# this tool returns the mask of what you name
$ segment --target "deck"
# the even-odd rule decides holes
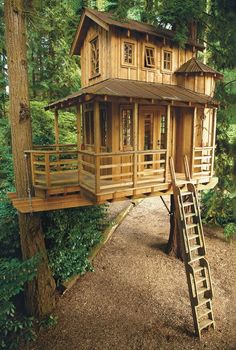
[[[124,198],[134,198],[146,196],[155,196],[172,193],[172,189],[167,158],[167,149],[141,151],[115,152],[105,152],[97,153],[86,151],[79,151],[71,146],[66,149],[38,149],[26,152],[28,158],[29,170],[32,175],[32,179],[35,195],[29,198],[17,199],[14,193],[10,195],[13,205],[21,212],[29,212],[44,211],[98,204],[113,200],[120,200]],[[193,161],[190,167],[193,181],[201,189],[207,187],[213,188],[216,182],[213,176],[213,172],[212,147],[202,148],[197,147],[194,151]],[[177,172],[177,180],[184,185],[185,180],[185,176],[183,172]]]

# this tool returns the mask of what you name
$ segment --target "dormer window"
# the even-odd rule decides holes
[[[146,46],[144,48],[144,67],[147,68],[155,68],[155,51],[154,47],[150,47]]]
[[[164,51],[163,54],[163,69],[166,70],[171,70],[172,68],[172,52],[170,51]]]
[[[135,58],[135,47],[134,43],[128,42],[124,42],[123,51],[123,63],[127,65],[134,65],[135,61],[134,56]]]
[[[97,76],[100,72],[99,61],[99,42],[98,37],[96,37],[90,42],[91,48],[91,77]]]

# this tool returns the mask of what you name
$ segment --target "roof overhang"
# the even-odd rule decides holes
[[[178,105],[178,103],[183,103],[188,106],[200,105],[204,107],[209,107],[213,108],[218,106],[217,102],[213,100],[210,96],[198,93],[192,91],[176,85],[153,83],[122,79],[108,79],[99,83],[83,88],[77,92],[64,98],[52,103],[45,107],[45,110],[56,109],[61,109],[75,106],[79,103],[87,101],[99,96],[103,98],[106,101],[108,97],[117,99],[124,98],[129,99],[129,101],[138,100],[145,100],[149,103],[162,103],[174,105]]]

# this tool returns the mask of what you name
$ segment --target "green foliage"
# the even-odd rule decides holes
[[[44,215],[43,223],[50,263],[54,276],[58,283],[71,277],[74,275],[79,274],[91,269],[88,257],[90,249],[100,241],[101,237],[101,233],[104,223],[106,208],[105,206],[94,206],[84,208],[60,210],[51,213],[49,212]]]
[[[225,236],[227,240],[231,240],[235,235],[236,237],[236,223],[230,223],[226,225],[224,229],[224,236]]]
[[[224,226],[228,223],[233,221],[233,215],[232,198],[230,197],[230,193],[224,193],[219,189],[216,189],[208,191],[202,193],[202,201],[203,205],[202,210],[202,215],[204,222],[219,225]]]
[[[18,312],[14,303],[13,302],[13,298],[18,295],[23,289],[25,283],[33,279],[36,274],[38,261],[36,257],[25,262],[15,259],[4,259],[0,258],[0,277],[1,275],[0,284],[0,349],[4,349],[8,350],[15,349],[19,349],[19,345],[29,341],[33,339],[34,335],[32,328],[32,318],[28,318],[23,316]]]

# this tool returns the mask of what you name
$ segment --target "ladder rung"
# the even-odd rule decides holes
[[[192,228],[197,227],[197,224],[187,224],[186,227],[187,229],[191,229]]]
[[[189,218],[197,215],[195,214],[197,213],[187,213],[186,215],[185,213],[185,218]]]
[[[201,303],[200,303],[195,307],[200,307],[205,304],[210,303],[211,303],[211,299],[206,299],[204,298]]]
[[[197,290],[197,294],[202,294],[206,292],[207,291],[209,291],[209,288],[205,287],[198,287]]]
[[[188,234],[188,240],[190,240],[198,238],[200,236],[197,234]]]
[[[209,314],[210,313],[212,313],[212,309],[207,309],[207,310],[202,313],[203,314],[199,313],[198,314],[198,318],[202,318]]]
[[[191,202],[184,202],[183,205],[183,207],[187,207],[191,205],[191,206],[195,203]]]
[[[205,276],[202,276],[198,279],[196,279],[196,283],[198,284],[203,282],[207,280]]]
[[[191,259],[190,263],[192,263],[198,261],[204,257],[200,256],[196,256],[195,258]],[[202,266],[202,268],[203,268],[203,267]]]
[[[200,330],[201,330],[208,327],[209,326],[214,324],[214,321],[209,319],[208,320],[204,320],[199,322],[199,326]]]
[[[181,192],[181,196],[188,196],[193,194],[193,192],[189,192],[185,191],[187,192]]]
[[[190,246],[190,251],[193,251],[198,249],[201,248],[201,245],[196,245],[198,244],[194,245],[191,247]]]

